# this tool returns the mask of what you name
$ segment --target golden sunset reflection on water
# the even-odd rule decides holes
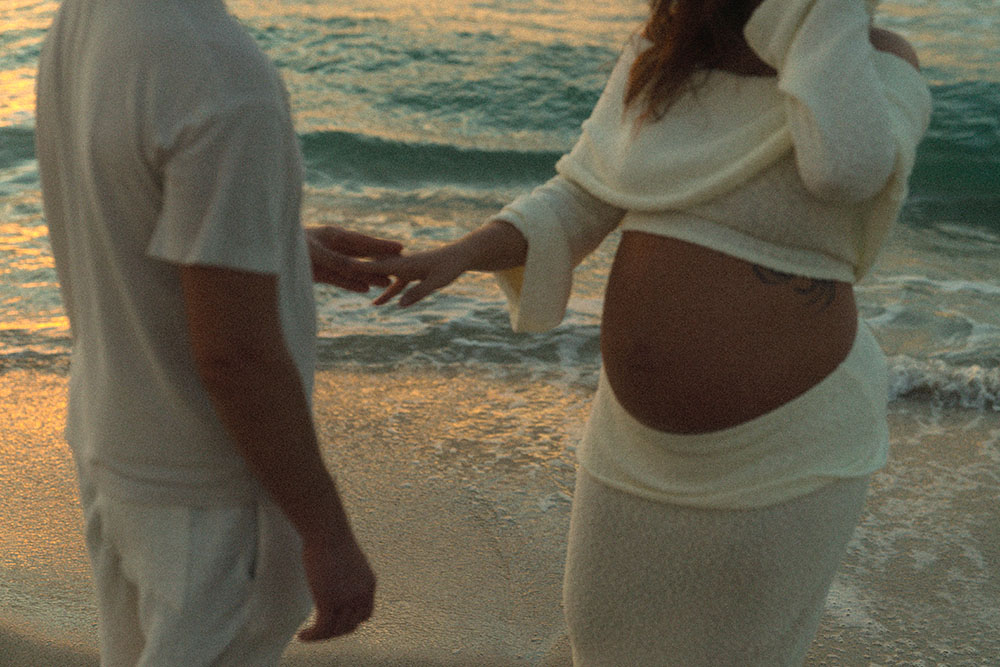
[[[408,30],[447,31],[457,33],[494,33],[499,37],[507,36],[514,41],[536,41],[541,43],[580,44],[607,44],[609,33],[617,41],[636,27],[648,5],[644,0],[548,0],[510,5],[469,0],[399,0],[390,7],[379,1],[355,0],[348,5],[321,0],[229,0],[227,4],[236,16],[251,21],[264,19],[280,27],[280,20],[275,18],[277,12],[289,17],[304,18],[321,23],[332,18],[375,19],[386,21],[389,33],[393,23],[405,23]],[[337,30],[349,35],[351,29],[339,26]],[[576,11],[576,5],[583,7],[586,11]]]
[[[11,124],[27,124],[33,116],[35,97],[34,91],[36,61],[33,57],[58,6],[57,2],[45,0],[4,0],[0,5],[0,37],[15,36],[11,41],[3,41],[3,52],[10,54],[21,53],[18,63],[24,66],[0,70],[0,126]]]
[[[997,65],[1000,54],[1000,5],[994,0],[966,0],[960,3],[949,2],[945,9],[940,2],[929,0],[884,0],[880,6],[878,23],[904,34],[917,50],[923,69],[933,83],[953,82],[950,76],[942,77],[943,73],[975,71],[975,78],[987,81],[1000,81],[1000,69]]]
[[[35,99],[34,91],[35,79],[35,72],[33,68],[24,67],[14,70],[0,71],[0,118],[21,118],[26,119],[33,114]],[[0,31],[4,30],[0,26]]]
[[[48,318],[43,318],[35,317],[19,319],[10,319],[0,322],[0,332],[5,331],[17,331],[27,333],[36,333],[46,331],[69,331],[69,321],[65,314]],[[29,288],[33,285],[23,283],[22,288]]]
[[[324,0],[231,0],[227,3],[234,15],[259,29],[294,30],[303,18],[331,37],[350,38],[353,30],[340,19],[384,21],[386,37],[391,39],[394,23],[405,23],[408,30],[447,31],[457,34],[493,34],[500,44],[506,41],[598,45],[616,44],[638,27],[647,8],[644,0],[617,2],[603,0],[587,3],[586,11],[573,11],[577,0],[530,3],[523,6],[494,6],[470,0],[400,0],[387,9],[384,3],[357,0],[348,6]],[[879,23],[903,33],[915,45],[925,68],[946,72],[967,70],[971,63],[985,80],[1000,80],[1000,68],[995,67],[1000,48],[1000,8],[991,0],[975,1],[949,7],[949,15],[942,18],[941,8],[933,2],[886,0],[881,5]],[[0,12],[0,34],[22,35],[4,46],[5,51],[25,53],[23,66],[0,71],[0,125],[30,125],[33,119],[35,74],[34,54],[59,3],[36,0],[6,0]],[[481,67],[492,67],[490,47],[484,44]],[[339,22],[322,28],[324,23],[335,19]],[[353,31],[370,30],[359,26]]]

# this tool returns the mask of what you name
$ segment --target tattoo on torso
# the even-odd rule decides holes
[[[792,287],[797,293],[808,297],[808,305],[820,304],[821,310],[830,306],[836,298],[837,292],[836,281],[829,280],[805,278],[763,267],[758,265],[753,265],[753,272],[760,281],[767,285],[777,285],[786,284],[796,280],[805,281],[805,285]]]

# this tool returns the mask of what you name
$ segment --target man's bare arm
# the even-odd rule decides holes
[[[219,416],[248,465],[303,538],[305,567],[317,610],[316,624],[300,635],[303,639],[322,639],[348,633],[372,614],[375,579],[366,559],[355,540],[335,484],[320,455],[309,406],[300,375],[285,344],[279,314],[276,276],[213,267],[190,266],[180,269],[193,358],[201,378]]]

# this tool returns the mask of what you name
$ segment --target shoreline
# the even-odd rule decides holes
[[[573,482],[572,449],[587,411],[590,389],[491,377],[472,368],[436,370],[411,368],[373,374],[357,368],[319,370],[314,411],[325,454],[338,476],[348,510],[380,578],[376,616],[353,636],[318,645],[293,643],[281,664],[285,667],[328,665],[436,667],[568,666],[560,606],[562,562]],[[981,665],[985,656],[1000,654],[1000,538],[996,518],[1000,513],[1000,413],[937,409],[925,403],[894,404],[890,417],[893,443],[889,466],[874,476],[868,506],[835,583],[806,665],[915,664]],[[0,653],[12,667],[73,667],[97,665],[87,570],[69,452],[60,434],[67,376],[57,371],[0,370],[0,409],[10,416],[0,427],[0,484],[11,491],[0,499],[0,513],[15,518],[0,540],[0,639]]]

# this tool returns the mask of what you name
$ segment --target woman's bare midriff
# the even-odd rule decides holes
[[[606,291],[602,330],[602,355],[608,380],[620,404],[639,421],[659,431],[685,434],[710,432],[741,424],[783,405],[819,383],[843,361],[851,349],[856,334],[857,311],[850,283],[814,280],[778,273],[694,244],[639,232],[624,232],[613,266]]]

